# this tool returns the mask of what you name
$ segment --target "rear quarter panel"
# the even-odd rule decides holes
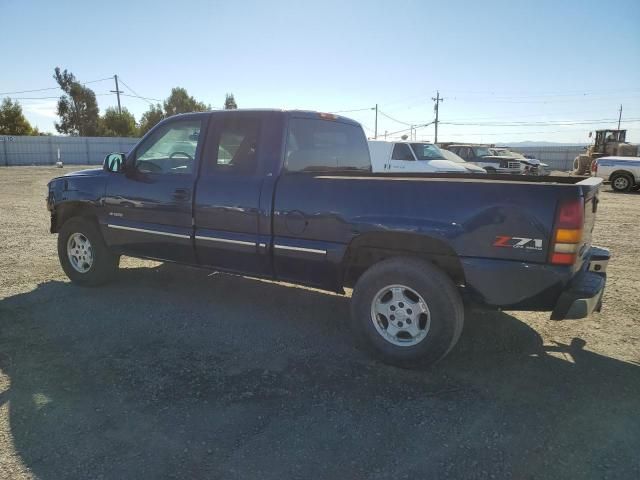
[[[515,260],[543,263],[547,261],[550,237],[558,200],[578,195],[578,189],[572,185],[526,184],[515,182],[469,181],[444,179],[294,175],[285,175],[280,179],[276,195],[274,225],[276,235],[293,236],[303,244],[325,242],[347,246],[357,236],[370,232],[392,232],[416,233],[445,241],[460,256]],[[311,220],[304,231],[297,233],[289,232],[281,214],[293,210],[300,211]],[[539,248],[495,246],[497,238],[503,236],[537,239]]]

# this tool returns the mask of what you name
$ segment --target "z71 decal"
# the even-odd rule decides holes
[[[519,237],[503,236],[497,236],[493,244],[494,247],[500,247],[521,249],[532,250],[542,250],[543,240],[541,239]]]

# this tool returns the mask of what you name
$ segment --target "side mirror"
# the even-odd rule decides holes
[[[125,159],[125,154],[121,153],[109,153],[105,158],[103,164],[103,169],[108,172],[115,173],[120,173],[124,171]]]

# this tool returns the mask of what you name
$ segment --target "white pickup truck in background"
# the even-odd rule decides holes
[[[448,160],[441,150],[434,144],[422,142],[400,142],[372,140],[368,141],[373,173],[393,172],[412,173],[487,173],[481,168],[464,161],[458,162]]]
[[[599,158],[593,161],[591,167],[591,172],[592,176],[600,177],[606,182],[610,182],[611,186],[614,191],[623,192],[640,189],[640,157],[631,157],[610,156]]]

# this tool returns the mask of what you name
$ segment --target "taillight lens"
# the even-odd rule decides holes
[[[582,238],[584,222],[584,200],[581,198],[562,202],[559,207],[557,212],[553,235],[552,249],[550,255],[550,263],[560,265],[572,265],[575,263]]]

